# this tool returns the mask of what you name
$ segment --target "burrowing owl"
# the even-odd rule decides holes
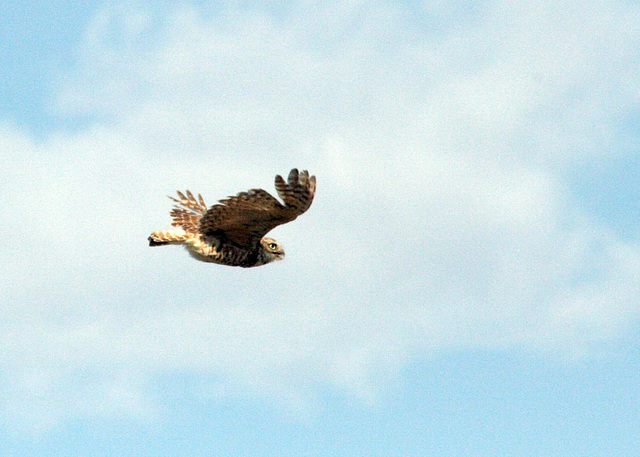
[[[316,187],[316,179],[306,171],[299,173],[297,169],[291,169],[287,182],[278,174],[275,179],[275,187],[284,205],[263,189],[253,189],[222,200],[208,209],[201,195],[196,199],[189,190],[184,194],[178,191],[179,199],[168,197],[178,204],[169,212],[173,219],[171,224],[183,230],[155,231],[148,238],[150,247],[172,244],[184,245],[192,256],[198,260],[232,266],[249,267],[259,266],[285,257],[283,248],[275,239],[264,237],[268,232],[277,226],[294,220],[309,208],[313,200]]]

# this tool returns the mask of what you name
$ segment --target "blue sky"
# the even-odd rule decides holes
[[[637,2],[430,2],[115,2],[1,3],[0,146],[3,153],[0,284],[3,296],[0,308],[0,454],[12,456],[124,455],[395,456],[632,456],[640,446],[640,350],[639,138],[640,10]],[[169,194],[180,188],[202,193],[207,202],[256,186],[273,193],[273,177],[294,167],[308,169],[318,177],[317,199],[307,214],[271,234],[286,246],[287,260],[248,271],[198,263],[177,247],[150,249],[145,242],[149,232],[168,226]]]

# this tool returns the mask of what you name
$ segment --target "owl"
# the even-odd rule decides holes
[[[285,254],[282,245],[274,239],[264,236],[276,226],[292,221],[309,209],[314,198],[316,186],[316,178],[305,171],[300,172],[296,169],[292,169],[288,176],[287,183],[279,174],[275,178],[275,187],[284,205],[265,190],[253,189],[222,200],[208,209],[201,195],[196,199],[190,191],[186,191],[186,195],[177,191],[179,199],[168,197],[177,203],[169,214],[173,219],[171,225],[182,229],[178,230],[154,231],[148,238],[149,246],[184,245],[192,257],[200,261],[247,268],[264,265],[273,261],[283,259]]]

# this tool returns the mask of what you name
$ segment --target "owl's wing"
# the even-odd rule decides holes
[[[289,174],[287,183],[279,174],[275,179],[275,186],[279,196],[283,199],[284,205],[267,192],[261,189],[253,189],[222,200],[217,204],[212,206],[200,220],[199,230],[202,234],[221,238],[241,246],[248,246],[259,242],[262,237],[276,226],[292,221],[309,208],[314,198],[316,183],[315,176],[309,177],[307,170],[300,173],[294,168]]]
[[[170,215],[173,219],[171,225],[182,227],[186,232],[197,233],[199,227],[200,219],[207,211],[207,207],[201,195],[198,193],[198,201],[189,190],[187,190],[185,195],[179,191],[176,192],[180,198],[180,200],[170,196],[167,197],[177,203],[171,211]]]

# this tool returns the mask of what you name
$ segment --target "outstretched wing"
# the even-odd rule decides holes
[[[275,186],[279,196],[283,199],[284,205],[267,192],[261,189],[252,189],[229,198],[220,200],[219,204],[212,206],[200,220],[200,232],[205,235],[218,237],[234,243],[240,246],[248,246],[258,243],[262,237],[276,226],[292,221],[309,208],[313,200],[316,186],[315,176],[310,177],[307,171],[299,173],[297,169],[293,169],[289,174],[287,183],[279,174],[275,179]]]
[[[196,200],[192,193],[187,190],[185,195],[179,191],[176,192],[180,198],[179,200],[175,198],[167,196],[172,200],[178,204],[171,210],[170,215],[173,219],[171,225],[180,227],[187,232],[192,233],[197,233],[199,229],[200,219],[207,211],[207,207],[201,195],[198,193],[198,200]]]

